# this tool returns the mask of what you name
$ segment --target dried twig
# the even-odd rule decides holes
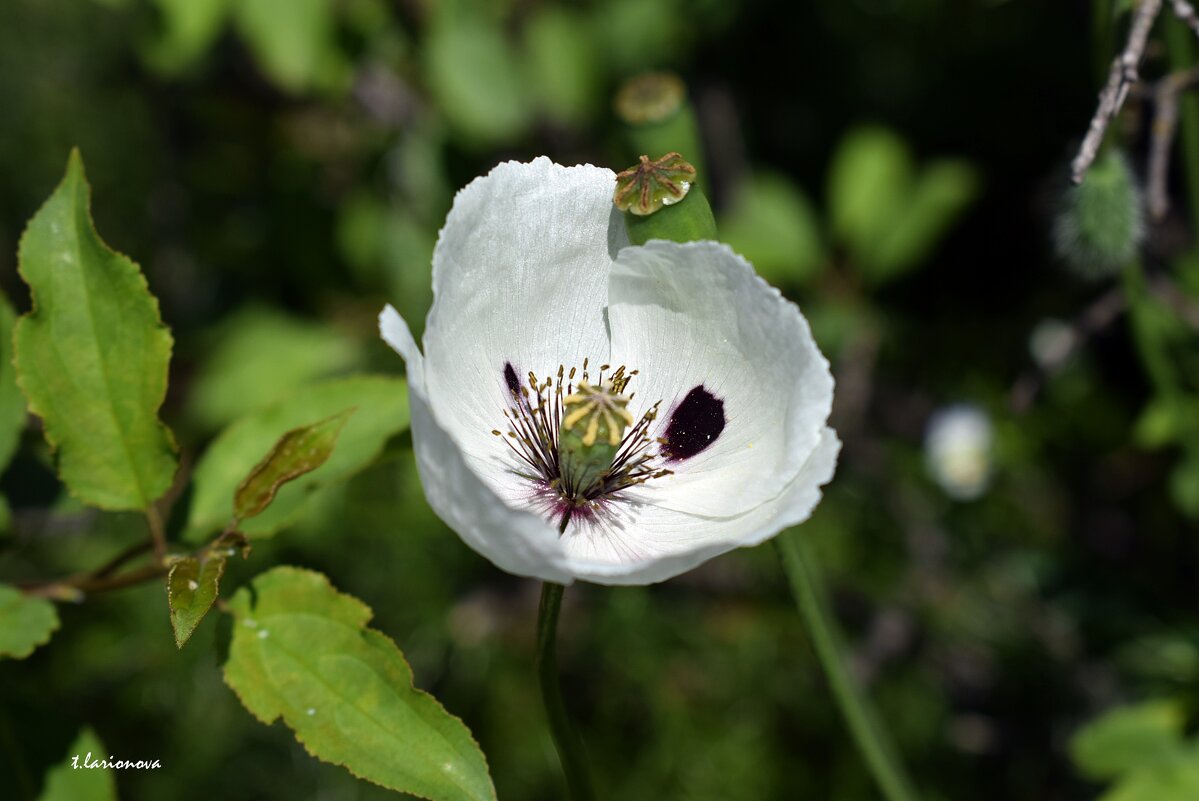
[[[1047,377],[1056,373],[1084,346],[1087,340],[1110,325],[1124,312],[1127,304],[1125,295],[1121,287],[1113,287],[1090,303],[1070,324],[1070,346],[1057,353],[1051,361],[1033,366],[1017,379],[1009,394],[1009,408],[1017,415],[1028,411]]]
[[[1142,0],[1135,12],[1127,44],[1123,52],[1113,61],[1107,82],[1100,96],[1099,104],[1091,122],[1078,154],[1071,165],[1073,183],[1081,183],[1086,171],[1095,159],[1108,127],[1121,108],[1131,87],[1139,80],[1138,66],[1143,55],[1151,28],[1161,9],[1162,0]]]
[[[1199,16],[1192,5],[1186,0],[1171,0],[1172,7],[1174,14],[1199,37]]]
[[[1146,194],[1148,213],[1155,222],[1164,219],[1169,209],[1169,198],[1167,189],[1170,155],[1177,126],[1179,98],[1182,91],[1199,83],[1199,66],[1169,75],[1157,82],[1153,89],[1155,115],[1151,131]]]
[[[1151,295],[1184,323],[1193,329],[1199,331],[1199,304],[1172,280],[1164,275],[1149,278],[1148,288]]]

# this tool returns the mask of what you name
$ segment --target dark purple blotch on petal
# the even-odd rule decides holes
[[[516,372],[511,362],[506,362],[504,368],[503,373],[505,382],[511,394],[515,397],[520,397],[520,383]]]
[[[693,457],[711,445],[720,436],[726,425],[723,402],[701,385],[691,389],[673,411],[666,429],[661,451],[667,461],[679,461]]]

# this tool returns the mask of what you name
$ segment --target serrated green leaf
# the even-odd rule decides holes
[[[83,729],[69,749],[64,762],[51,769],[48,773],[44,787],[38,801],[117,801],[117,796],[114,771],[102,768],[82,768],[83,763],[90,761],[88,755],[94,760],[107,759],[108,753],[92,729],[88,727]],[[73,766],[72,759],[77,757],[78,768]]]
[[[177,647],[182,648],[214,603],[219,593],[219,585],[228,557],[240,551],[244,559],[249,553],[249,545],[244,536],[236,532],[227,532],[210,546],[197,555],[184,558],[172,565],[167,578],[168,602],[171,622]]]
[[[324,465],[281,488],[268,510],[239,527],[248,537],[265,536],[289,524],[300,513],[308,495],[315,488],[346,479],[371,463],[381,452],[388,438],[408,428],[407,388],[404,380],[380,376],[356,376],[315,383],[275,406],[240,420],[219,435],[197,463],[193,481],[194,490],[185,537],[195,543],[224,528],[233,515],[234,494],[239,483],[286,432],[353,407],[358,408],[338,437],[338,445]]]
[[[299,92],[315,88],[332,88],[342,81],[347,71],[345,60],[336,44],[333,0],[237,0],[233,7],[237,27],[265,73],[278,85],[288,91]]]
[[[32,290],[33,309],[18,320],[14,337],[17,380],[33,412],[43,419],[47,441],[56,449],[59,474],[71,491],[85,503],[111,510],[144,509],[165,492],[172,482],[176,466],[172,435],[157,417],[165,395],[172,338],[159,316],[158,305],[135,262],[107,247],[96,233],[90,217],[89,189],[79,151],[73,151],[62,183],[28,225],[19,245],[19,271]]]
[[[1080,773],[1092,779],[1108,779],[1173,758],[1181,752],[1184,720],[1181,708],[1175,703],[1167,701],[1154,701],[1136,706],[1119,708],[1108,712],[1076,733],[1070,743],[1071,756]]]
[[[6,297],[0,291],[0,474],[6,468],[18,445],[20,434],[25,425],[27,415],[25,399],[16,383],[15,367],[13,363],[13,331],[16,319],[16,313]]]
[[[22,659],[30,655],[35,648],[48,642],[52,634],[60,625],[55,607],[49,600],[27,596],[14,587],[0,584],[0,658],[8,657]]]
[[[239,521],[259,515],[268,507],[284,484],[316,469],[326,462],[333,451],[342,428],[356,409],[352,408],[311,424],[295,428],[285,433],[270,451],[237,488],[234,501],[234,515]]]
[[[432,696],[413,687],[413,675],[400,650],[387,636],[366,627],[372,611],[357,599],[337,592],[322,574],[281,566],[257,577],[251,590],[239,590],[229,604],[236,621],[229,656],[224,668],[225,680],[249,711],[265,725],[281,718],[312,756],[345,767],[353,774],[390,789],[438,801],[496,799],[484,756],[462,722],[448,713]]]

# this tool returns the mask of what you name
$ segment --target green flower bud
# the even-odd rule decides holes
[[[1090,167],[1081,184],[1068,188],[1053,227],[1053,236],[1056,253],[1078,276],[1089,279],[1099,279],[1115,275],[1135,257],[1145,233],[1142,199],[1131,170],[1122,154],[1110,149]]]
[[[701,139],[695,113],[687,97],[686,86],[678,76],[671,73],[642,73],[625,82],[615,95],[614,104],[617,117],[623,122],[622,133],[631,154],[679,152],[686,154],[689,161],[703,172],[703,156]],[[706,178],[701,175],[700,182],[704,183]]]
[[[626,226],[631,243],[641,245],[653,238],[681,242],[717,239],[716,223],[706,197],[695,183],[696,169],[677,153],[669,153],[654,161],[642,154],[639,164],[618,174],[613,199],[617,208],[625,212]]]
[[[622,85],[615,98],[615,108],[621,119],[630,124],[641,125],[667,121],[680,111],[686,99],[686,88],[681,79],[672,73],[644,73],[630,79]]]

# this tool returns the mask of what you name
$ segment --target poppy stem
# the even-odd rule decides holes
[[[860,752],[883,796],[889,801],[913,801],[917,798],[898,758],[889,737],[863,691],[848,670],[840,632],[829,608],[827,593],[818,565],[802,539],[793,531],[785,531],[775,538],[776,546],[798,608],[836,701]]]
[[[592,801],[596,798],[587,764],[583,743],[566,713],[559,682],[556,655],[556,635],[558,618],[565,586],[547,582],[542,586],[537,625],[537,647],[536,666],[542,696],[555,746],[561,763],[571,801]]]

